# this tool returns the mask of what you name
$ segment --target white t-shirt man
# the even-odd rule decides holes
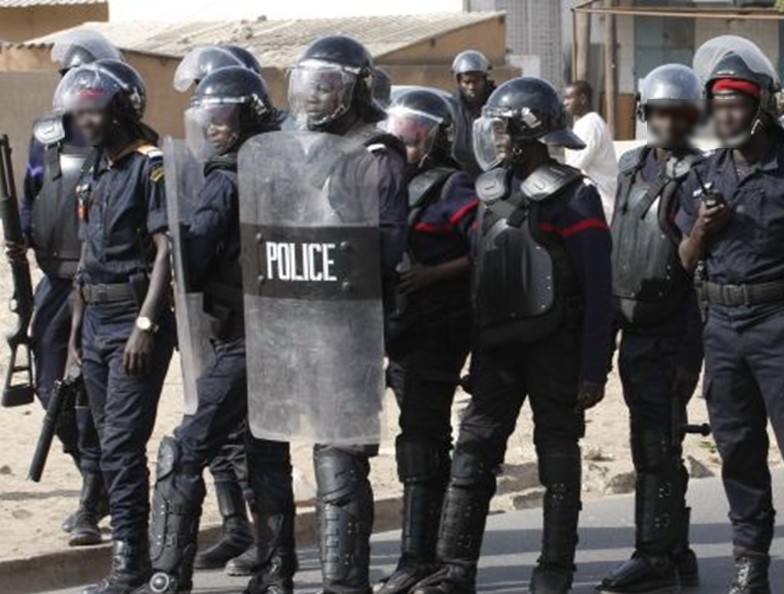
[[[579,169],[595,183],[601,197],[607,222],[611,221],[615,200],[619,170],[611,136],[606,124],[599,114],[595,112],[590,112],[574,121],[573,131],[587,146],[581,150],[565,150],[565,163]]]

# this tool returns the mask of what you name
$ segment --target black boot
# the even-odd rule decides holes
[[[738,550],[735,554],[736,575],[727,594],[771,594],[768,576],[770,563],[770,559],[767,554],[748,551]]]
[[[676,594],[682,590],[674,555],[683,547],[683,524],[688,520],[683,502],[685,490],[679,453],[673,450],[668,436],[657,432],[646,432],[632,435],[632,450],[637,471],[636,498],[636,544],[635,551],[631,558],[610,573],[597,588],[598,592],[608,594]]]
[[[541,447],[538,453],[540,480],[546,489],[543,507],[543,529],[542,552],[537,565],[533,572],[529,587],[531,594],[566,594],[570,591],[575,567],[574,563],[576,547],[578,541],[577,532],[581,503],[580,499],[581,487],[581,459],[579,447],[576,443],[559,443]]]
[[[274,513],[269,510],[261,510],[254,525],[257,533],[257,558],[259,562],[258,566],[244,593],[249,594],[293,594],[293,578],[298,568],[294,537],[294,514],[293,509],[284,513]]]
[[[223,521],[223,529],[221,538],[216,543],[197,554],[194,564],[195,569],[216,569],[225,567],[227,562],[241,554],[245,551],[254,543],[251,528],[241,487],[238,483],[230,482],[215,483],[215,489],[219,508]]]
[[[255,543],[240,555],[228,561],[225,567],[226,574],[230,576],[244,576],[253,575],[260,567],[260,563],[258,553],[258,548]]]
[[[100,582],[83,590],[81,594],[130,594],[145,583],[150,576],[149,548],[146,541],[135,542],[121,541],[113,541],[112,564],[110,574]]]
[[[325,446],[317,446],[314,451],[314,458],[317,482],[317,514],[319,530],[319,544],[324,594],[369,594],[371,590],[369,579],[370,547],[369,543],[373,521],[373,492],[368,478],[369,470],[368,456],[360,450],[355,451]]]
[[[490,501],[495,490],[495,477],[480,457],[458,450],[452,464],[452,475],[446,494],[441,515],[436,555],[440,568],[417,584],[411,591],[415,594],[476,594],[476,568],[481,548]]]
[[[674,560],[676,565],[682,588],[698,588],[700,584],[699,569],[698,561],[695,552],[690,548],[689,541],[689,534],[691,510],[684,505],[683,512],[684,520],[682,530],[683,532],[682,541]]]
[[[83,472],[82,477],[83,481],[80,499],[80,505],[75,515],[74,524],[71,530],[68,542],[69,546],[86,546],[100,544],[102,540],[98,524],[102,516],[100,508],[102,502],[107,500],[102,476],[98,474]]]
[[[153,496],[150,526],[150,556],[152,567],[152,575],[147,583],[140,587],[134,594],[189,594],[192,587],[193,561],[196,551],[200,515],[205,489],[200,473],[201,469],[193,468],[183,468],[180,461],[179,443],[173,438],[165,437],[161,442],[158,456],[156,485]]]
[[[404,497],[401,556],[395,571],[373,588],[376,594],[405,594],[416,584],[436,570],[435,557],[439,521],[448,475],[448,451],[431,442],[419,440],[415,441],[400,435],[397,441],[397,462],[399,478],[404,485]]]

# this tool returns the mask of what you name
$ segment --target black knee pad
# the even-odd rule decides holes
[[[554,442],[546,442],[537,446],[538,462],[538,469],[540,481],[545,487],[550,488],[556,485],[570,489],[576,487],[579,491],[581,480],[581,453],[578,443],[573,441],[558,441]]]
[[[419,438],[411,438],[401,434],[396,441],[396,457],[399,480],[405,484],[422,483],[445,479],[446,462],[449,457],[442,447],[430,440]]]
[[[359,491],[365,487],[369,470],[367,456],[361,453],[332,447],[319,447],[314,450],[314,457],[318,496],[319,500],[325,503],[340,506],[357,497]]]
[[[493,470],[487,462],[484,456],[477,452],[465,448],[457,447],[452,463],[451,472],[451,485],[458,488],[468,488],[476,486],[483,486],[494,488],[495,484],[495,476]]]
[[[672,457],[675,453],[670,440],[669,436],[659,431],[643,431],[633,436],[633,440],[637,442],[632,450],[638,452],[634,459],[635,468],[638,472],[647,473],[655,473],[660,471],[672,461]]]

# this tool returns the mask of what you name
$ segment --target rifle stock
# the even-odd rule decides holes
[[[16,314],[17,320],[16,326],[6,337],[10,350],[10,357],[0,404],[5,407],[19,406],[31,403],[34,398],[34,389],[31,350],[28,331],[33,309],[33,293],[30,271],[28,262],[24,259],[10,263],[13,280],[13,294],[9,304],[11,311]],[[7,135],[3,134],[0,138],[0,212],[5,240],[20,245],[26,243],[22,232],[12,166],[10,145]],[[19,356],[22,349],[23,358]]]

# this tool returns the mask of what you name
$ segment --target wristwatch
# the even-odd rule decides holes
[[[138,316],[135,321],[135,325],[137,329],[143,332],[153,333],[157,331],[158,327],[149,317],[145,316]]]

